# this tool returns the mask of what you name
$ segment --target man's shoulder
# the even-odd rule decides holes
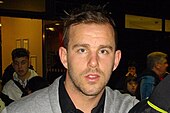
[[[8,113],[16,113],[14,112],[21,113],[41,113],[45,112],[50,113],[52,112],[51,107],[51,105],[55,105],[55,108],[58,104],[58,84],[59,80],[57,78],[56,81],[54,83],[47,87],[39,90],[25,97],[24,97],[19,100],[12,103],[6,108]]]
[[[146,76],[155,77],[153,78],[157,77],[157,74],[152,70],[145,70],[145,71],[141,73],[138,77],[139,78],[141,78]]]
[[[110,89],[112,88],[106,87],[106,101],[105,99],[106,104],[106,108],[112,110],[108,113],[117,112],[122,113],[126,113],[135,105],[140,101],[138,100],[137,100],[135,96],[132,96],[128,94],[123,94],[119,92],[121,91],[115,90]]]
[[[106,91],[108,96],[112,98],[114,101],[116,99],[124,101],[125,100],[137,100],[135,96],[131,96],[130,94],[123,94],[118,90],[112,90],[111,88],[107,87],[106,86]]]

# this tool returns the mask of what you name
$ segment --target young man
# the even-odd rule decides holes
[[[1,97],[3,101],[4,101],[6,105],[11,104],[9,103],[13,100],[17,100],[21,98],[24,92],[24,88],[26,87],[28,80],[35,76],[39,76],[38,75],[34,70],[29,69],[29,64],[30,66],[29,59],[29,51],[23,48],[17,48],[12,51],[12,65],[15,71],[13,74],[13,79],[9,80],[4,86],[2,90],[2,94]],[[6,97],[6,96],[10,98],[9,99],[7,98]]]
[[[114,91],[110,88],[106,86],[108,82],[111,75],[112,71],[116,69],[119,63],[121,56],[121,51],[117,49],[117,37],[114,22],[103,10],[98,7],[92,6],[86,6],[81,8],[83,9],[73,10],[69,15],[65,22],[64,37],[64,46],[59,48],[59,53],[61,61],[67,70],[66,74],[59,78],[54,81],[52,85],[47,88],[40,91],[32,94],[16,103],[10,105],[3,113],[7,110],[8,113],[71,113],[69,112],[76,113],[126,113],[139,101],[129,95],[124,95],[116,90]]]

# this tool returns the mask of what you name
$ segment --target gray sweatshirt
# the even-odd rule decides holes
[[[62,113],[61,110],[59,102],[59,89],[59,79],[61,78],[59,78],[55,80],[53,84],[46,88],[41,90],[37,91],[34,93],[25,97],[24,97],[18,101],[16,101],[11,104],[2,111],[2,113]],[[111,88],[107,87],[106,88],[106,93],[104,109],[104,113],[128,113],[128,112],[135,104],[139,102],[136,98],[131,96],[128,94],[122,94],[117,90],[112,90]]]

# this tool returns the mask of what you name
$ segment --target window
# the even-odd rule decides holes
[[[170,20],[165,20],[165,30],[166,32],[170,32]]]
[[[147,17],[141,16],[129,15],[125,15],[125,28],[139,29],[146,30],[161,31],[162,31],[162,19],[156,18]],[[170,26],[170,21],[169,24]]]

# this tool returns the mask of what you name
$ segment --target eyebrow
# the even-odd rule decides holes
[[[113,50],[113,47],[108,45],[100,45],[100,48],[110,48],[108,49]]]
[[[87,44],[76,44],[71,48],[75,49],[73,48],[80,47],[89,47],[91,45]],[[113,47],[108,45],[100,45],[99,48],[110,48],[108,49],[113,50]]]
[[[90,45],[88,44],[76,44],[71,48],[75,49],[73,48],[82,47],[88,47]]]

